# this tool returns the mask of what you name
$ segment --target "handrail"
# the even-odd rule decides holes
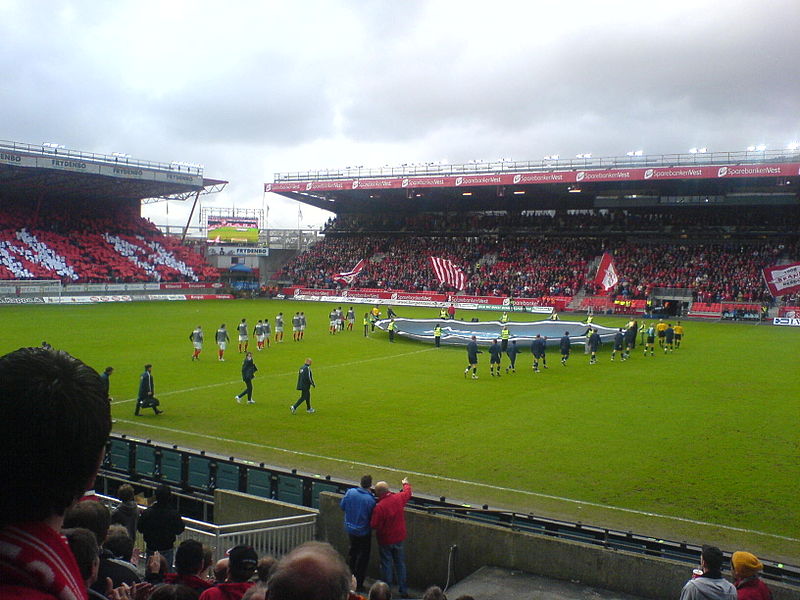
[[[368,167],[363,166],[278,173],[274,174],[274,183],[280,182],[385,177],[479,174],[494,174],[520,171],[529,172],[545,172],[569,170],[613,169],[630,168],[706,166],[738,164],[755,164],[784,161],[800,161],[800,149],[777,149],[773,150],[750,150],[726,152],[658,154],[637,156],[619,156],[537,160],[519,161],[501,159],[494,161],[475,161],[457,164],[445,164],[434,162],[415,164],[403,164],[398,166]]]
[[[44,144],[38,145],[0,140],[0,149],[12,151],[21,151],[39,156],[80,158],[84,160],[114,164],[121,164],[163,170],[193,173],[199,175],[203,175],[204,169],[201,165],[182,162],[163,163],[163,162],[135,159],[127,155],[108,155],[71,149],[58,145],[48,145]]]

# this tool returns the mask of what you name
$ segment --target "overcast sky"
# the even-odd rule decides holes
[[[800,0],[552,1],[545,2],[399,1],[116,1],[0,0],[0,139],[30,143],[57,142],[69,148],[103,153],[122,152],[144,160],[193,162],[204,165],[206,176],[230,181],[224,193],[204,197],[203,206],[269,208],[269,227],[297,227],[297,204],[261,191],[277,172],[448,160],[537,160],[554,152],[566,158],[585,151],[601,157],[642,149],[647,153],[682,152],[700,145],[716,151],[740,150],[762,142],[775,149],[800,139]],[[172,202],[144,207],[144,214],[158,224],[186,222],[189,206]],[[302,225],[320,225],[330,214],[304,206]]]

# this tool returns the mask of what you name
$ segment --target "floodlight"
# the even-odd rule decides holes
[[[756,150],[760,152],[762,152],[766,150],[766,145],[762,144],[756,146]]]
[[[752,145],[751,145],[747,147],[747,151],[749,151],[751,152],[756,150],[756,146]]]
[[[792,150],[798,150],[796,149],[800,148],[800,143],[798,142],[792,142],[794,143],[790,143],[787,147],[787,149]]]

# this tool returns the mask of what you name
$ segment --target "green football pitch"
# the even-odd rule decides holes
[[[244,300],[75,306],[2,307],[2,352],[47,341],[101,370],[109,364],[116,369],[111,381],[116,432],[355,481],[366,472],[395,484],[408,474],[416,491],[469,503],[579,521],[672,539],[714,543],[731,550],[746,548],[770,558],[800,563],[800,534],[799,329],[761,324],[686,322],[685,342],[677,352],[644,357],[638,346],[631,360],[611,362],[609,347],[602,348],[597,365],[589,365],[581,347],[575,345],[567,367],[561,367],[556,350],[549,350],[549,369],[533,374],[528,349],[518,358],[517,373],[490,378],[487,353],[482,354],[478,381],[463,378],[467,355],[462,347],[441,347],[400,339],[392,345],[383,331],[364,337],[361,319],[368,307],[357,304],[355,330],[329,335],[327,315],[332,305],[284,301]],[[285,341],[258,353],[250,342],[258,367],[253,405],[237,404],[233,396],[242,390],[235,327],[244,316],[251,329],[259,318],[273,320],[279,311],[286,317]],[[133,416],[139,373],[152,362],[156,391],[165,414]],[[289,405],[297,399],[297,371],[307,356],[312,358],[317,388],[311,391],[316,414],[290,413]],[[224,322],[232,339],[224,362],[217,361],[213,333]],[[192,362],[189,332],[200,324],[207,339],[200,361]],[[304,341],[293,342],[290,315],[302,309],[309,319]],[[399,316],[434,317],[435,309],[399,308]],[[498,313],[460,313],[463,317],[493,320]],[[624,319],[600,316],[598,325],[623,325]]]

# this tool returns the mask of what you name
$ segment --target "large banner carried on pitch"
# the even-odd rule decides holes
[[[765,282],[771,294],[775,297],[794,294],[800,292],[800,263],[794,263],[771,267],[767,267],[763,269],[763,274]]]

